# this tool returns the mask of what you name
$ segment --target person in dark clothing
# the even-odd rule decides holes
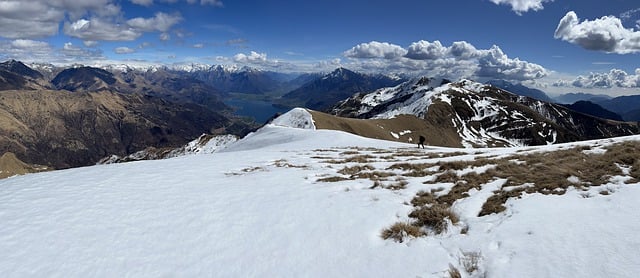
[[[422,148],[425,148],[424,143],[426,139],[424,136],[420,135],[419,138],[418,148],[420,148],[422,145]]]

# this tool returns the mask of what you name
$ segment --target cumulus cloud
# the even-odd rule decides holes
[[[407,58],[418,60],[433,60],[444,57],[446,54],[447,56],[448,49],[441,44],[440,41],[436,41],[432,42],[421,40],[413,43],[408,47],[408,51],[406,55]]]
[[[515,80],[523,81],[542,78],[548,75],[547,69],[537,64],[522,61],[517,58],[512,59],[507,56],[499,47],[494,45],[491,49],[485,51],[481,51],[481,56],[478,60],[479,69],[475,72],[477,76],[482,77]]]
[[[407,54],[407,50],[406,50],[400,46],[384,42],[372,41],[368,43],[363,43],[359,44],[348,50],[343,53],[344,56],[352,58],[378,58],[393,59],[401,57]]]
[[[497,5],[510,5],[513,11],[519,15],[520,15],[524,12],[528,12],[530,10],[536,11],[544,9],[543,4],[545,2],[551,2],[554,0],[489,0]]]
[[[134,51],[136,50],[128,47],[118,47],[114,49],[114,52],[117,54],[128,54],[136,52]]]
[[[411,44],[405,49],[394,44],[380,42],[360,44],[343,53],[345,57],[350,58],[350,62],[346,66],[368,71],[393,71],[397,72],[408,71],[437,76],[452,78],[466,77],[471,78],[493,78],[522,81],[542,78],[548,75],[548,71],[542,66],[515,58],[509,58],[497,45],[487,50],[480,50],[468,42],[455,42],[450,46],[445,46],[439,41],[430,42],[422,40]],[[398,53],[406,53],[400,57]]]
[[[233,56],[233,60],[238,63],[242,63],[261,64],[267,61],[267,54],[265,53],[258,53],[254,51],[251,51],[248,55],[241,53],[239,53]]]
[[[640,31],[624,28],[620,19],[613,16],[606,16],[593,20],[584,20],[582,23],[575,12],[569,11],[560,21],[554,35],[555,38],[575,44],[589,50],[603,51],[609,53],[626,54],[640,52]]]
[[[196,48],[204,48],[204,44],[202,43],[198,43],[196,44],[195,44],[191,47]]]
[[[623,70],[617,69],[612,69],[608,72],[600,73],[590,73],[589,75],[585,76],[580,75],[573,80],[559,80],[553,83],[553,86],[560,87],[596,88],[602,89],[615,88],[640,88],[640,68],[637,68],[633,74],[630,74]]]

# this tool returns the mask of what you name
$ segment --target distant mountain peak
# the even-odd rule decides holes
[[[11,60],[1,63],[0,64],[0,69],[2,69],[22,76],[29,77],[35,79],[43,78],[43,75],[39,72],[31,68],[23,63],[22,62],[11,59]]]

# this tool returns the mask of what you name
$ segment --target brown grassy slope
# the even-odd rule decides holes
[[[0,158],[0,179],[1,179],[16,175],[23,175],[29,173],[34,173],[48,170],[48,168],[40,166],[32,165],[27,164],[20,160],[12,153],[9,152],[4,154]]]
[[[19,158],[27,163],[46,165],[56,168],[64,168],[91,165],[107,155],[115,154],[123,156],[150,146],[159,147],[177,147],[210,130],[223,127],[229,124],[229,120],[223,116],[195,105],[177,105],[157,98],[133,94],[127,95],[107,92],[91,93],[75,93],[64,91],[33,90],[35,91],[0,91],[0,153],[13,152]]]
[[[311,114],[314,120],[316,128],[321,129],[339,130],[351,133],[365,137],[379,139],[409,143],[417,143],[419,135],[425,136],[426,140],[425,144],[429,145],[451,147],[462,147],[460,138],[455,129],[450,123],[444,124],[438,122],[426,121],[411,115],[400,115],[392,119],[356,119],[339,117],[316,111],[308,110]],[[411,133],[400,135],[398,139],[394,137],[391,132],[398,134],[407,130],[411,131]],[[436,109],[431,109],[429,113],[447,113]]]

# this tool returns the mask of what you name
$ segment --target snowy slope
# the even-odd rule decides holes
[[[585,193],[572,190],[561,196],[532,194],[507,202],[507,211],[477,218],[479,207],[495,188],[500,187],[500,181],[493,182],[454,204],[453,208],[469,230],[461,235],[462,224],[454,226],[445,234],[409,239],[402,243],[382,239],[379,232],[394,222],[406,219],[411,206],[407,204],[418,190],[451,186],[447,184],[423,184],[424,179],[407,177],[407,187],[401,190],[371,189],[372,181],[364,179],[322,183],[318,179],[333,176],[344,166],[359,165],[355,162],[331,163],[355,155],[365,156],[373,167],[383,169],[396,162],[427,162],[499,156],[521,152],[549,151],[573,146],[558,145],[535,148],[480,149],[468,150],[437,148],[418,150],[411,145],[363,138],[343,132],[294,128],[281,121],[281,126],[269,125],[216,153],[181,157],[171,159],[96,166],[22,176],[0,181],[0,270],[3,277],[167,277],[447,277],[450,265],[461,269],[460,258],[464,252],[478,252],[481,256],[478,270],[471,274],[463,272],[463,277],[627,277],[640,273],[640,239],[634,235],[640,228],[639,210],[640,186],[616,180],[607,185],[613,193],[585,198]],[[618,141],[640,141],[640,136],[579,143],[600,148]],[[433,154],[456,155],[441,159]]]

